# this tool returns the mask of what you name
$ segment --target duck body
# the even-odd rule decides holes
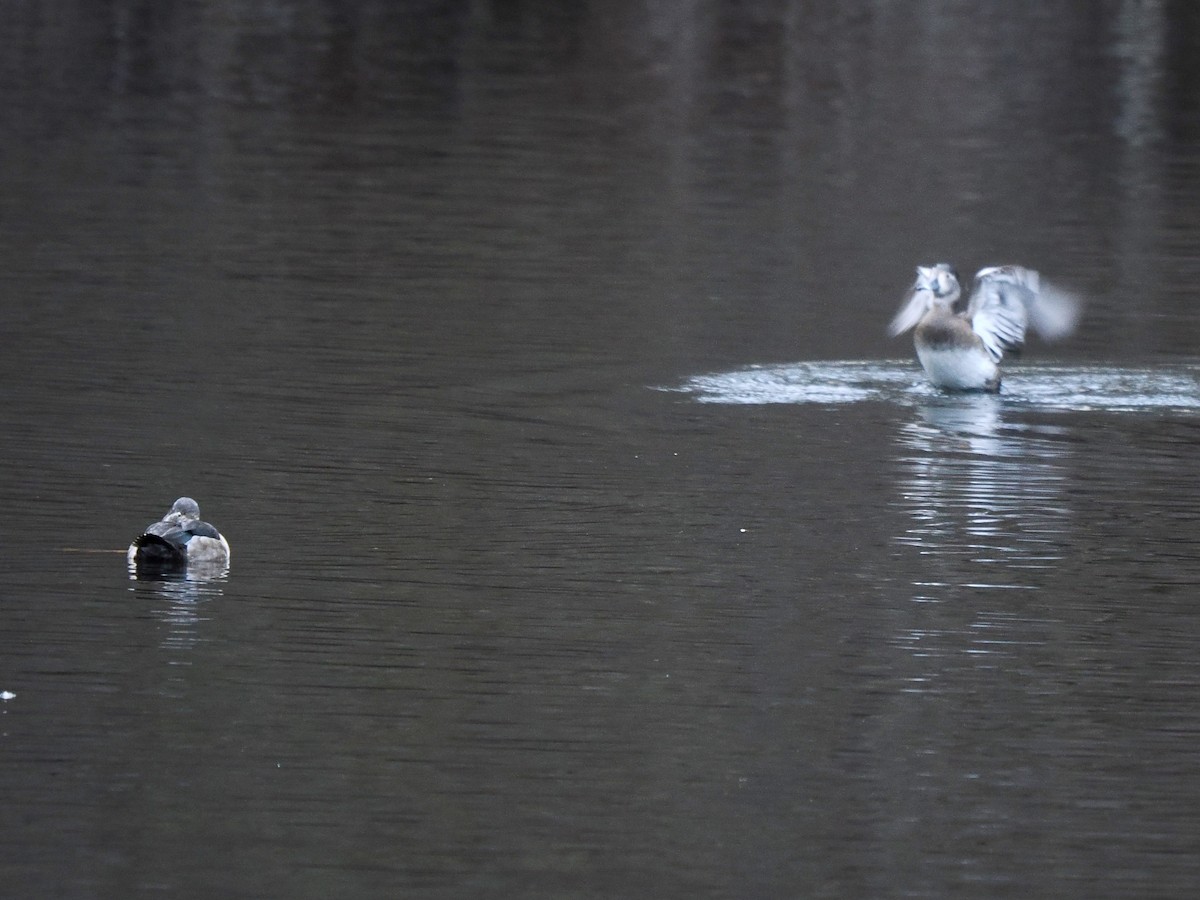
[[[182,569],[193,563],[228,564],[231,550],[227,541],[214,526],[199,519],[199,506],[192,498],[182,497],[177,500],[162,520],[151,524],[129,545],[126,558],[131,565],[167,569]]]
[[[1043,284],[1037,271],[1015,266],[985,267],[976,274],[969,301],[963,309],[957,308],[963,292],[956,272],[946,263],[917,268],[918,277],[889,329],[893,337],[913,327],[916,353],[931,383],[948,391],[999,391],[1001,382],[1000,362],[1006,352],[1020,352],[1028,325],[1050,340],[1072,332],[1078,317],[1079,302],[1072,296]]]
[[[1000,385],[1000,370],[998,364],[985,349],[981,340],[970,328],[964,319],[942,307],[935,306],[921,320],[915,329],[914,343],[919,361],[933,384],[948,390],[998,392]]]

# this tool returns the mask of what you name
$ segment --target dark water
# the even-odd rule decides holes
[[[0,379],[0,610],[0,797],[0,881],[28,897],[1192,897],[1200,886],[1200,413],[1198,13],[1184,2],[905,4],[363,3],[26,3],[7,11],[0,37]],[[963,268],[1019,261],[1089,298],[1081,331],[1061,346],[1032,345],[1000,398],[945,398],[923,386],[908,345],[883,333],[917,264],[947,259]],[[131,581],[119,551],[180,494],[193,495],[234,546],[231,572],[220,580]]]

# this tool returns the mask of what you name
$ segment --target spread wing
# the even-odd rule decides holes
[[[1079,321],[1080,301],[1074,296],[1043,282],[1035,271],[1016,265],[998,265],[978,272],[967,308],[967,318],[971,320],[971,326],[997,363],[1007,350],[1019,349],[1025,341],[1025,329],[1028,324],[1048,341],[1069,335]]]
[[[1050,284],[1043,282],[1036,294],[1035,301],[1029,312],[1031,324],[1040,336],[1048,340],[1055,340],[1065,337],[1074,331],[1077,326],[1083,304],[1079,298]]]
[[[1082,304],[1077,297],[1042,281],[1036,271],[1016,266],[984,268],[977,274],[967,313],[973,329],[980,337],[993,359],[998,361],[1006,351],[1019,349],[1023,343],[1027,326],[1031,326],[1046,340],[1055,340],[1070,334],[1077,325]]]
[[[967,310],[967,316],[975,333],[979,336],[993,360],[998,362],[1006,351],[1017,350],[1022,346],[1029,318],[1028,311],[1037,295],[1039,278],[1037,272],[1013,266],[985,268],[977,273]]]
[[[890,336],[894,337],[914,327],[929,309],[933,301],[931,292],[927,289],[914,285],[907,295],[901,308],[890,324],[888,330]]]

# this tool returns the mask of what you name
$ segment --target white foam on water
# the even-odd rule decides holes
[[[836,405],[869,401],[896,402],[906,405],[951,396],[927,383],[920,368],[907,361],[829,361],[753,367],[727,372],[694,376],[671,390],[693,395],[697,402],[724,404],[807,404]],[[1200,411],[1200,365],[1180,364],[1167,366],[1124,368],[1089,366],[1031,365],[1006,368],[999,399],[1006,405],[1052,410],[1129,412],[1159,410]]]

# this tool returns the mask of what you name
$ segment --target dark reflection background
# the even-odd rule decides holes
[[[1200,881],[1196,583],[1200,578],[1195,418],[1175,411],[1056,413],[989,405],[714,406],[656,389],[701,372],[766,362],[910,356],[883,332],[917,262],[1024,263],[1089,297],[1081,333],[1037,357],[1115,366],[1192,365],[1199,337],[1198,9],[1185,2],[959,4],[368,2],[351,3],[40,3],[9,8],[0,37],[0,384],[1,691],[0,871],[32,897],[1188,896]],[[117,550],[181,494],[193,495],[234,546],[229,578],[211,583],[129,581]]]

